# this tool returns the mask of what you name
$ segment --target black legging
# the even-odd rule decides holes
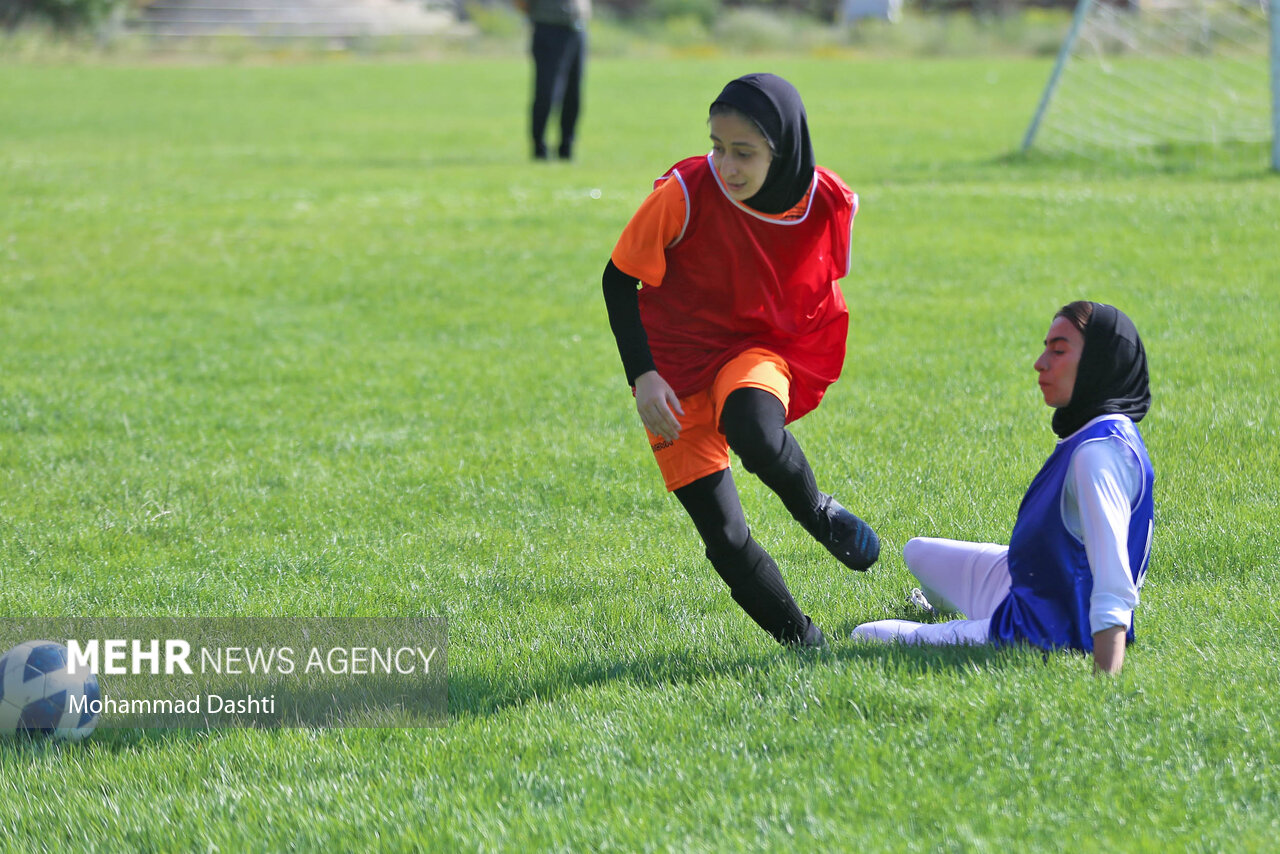
[[[735,601],[766,631],[783,643],[802,642],[821,635],[808,617],[801,612],[774,561],[750,535],[731,472],[726,469],[675,490],[675,495],[690,516],[705,545],[707,558],[728,586]],[[785,429],[785,410],[775,396],[760,389],[738,389],[728,396],[722,410],[721,427],[732,450],[741,458],[744,469],[753,473],[781,497],[788,510],[808,529],[816,523],[820,498],[811,469],[794,437]]]
[[[720,426],[731,449],[739,456],[745,470],[755,475],[780,498],[791,515],[812,533],[819,521],[819,508],[823,495],[818,490],[813,472],[798,442],[785,427],[785,410],[782,403],[771,393],[753,388],[742,388],[733,392],[727,397],[722,410]]]

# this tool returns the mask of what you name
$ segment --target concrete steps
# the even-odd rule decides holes
[[[415,0],[157,0],[139,11],[127,25],[130,30],[160,40],[200,39],[233,36],[271,40],[310,39],[345,40],[375,37],[432,35],[449,31],[457,27],[457,16],[451,1],[437,0],[430,6]]]

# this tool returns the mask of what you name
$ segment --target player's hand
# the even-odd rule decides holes
[[[635,393],[637,410],[644,425],[651,432],[668,441],[673,441],[678,438],[680,431],[680,423],[675,414],[684,415],[678,398],[667,382],[655,371],[648,371],[635,379]]]

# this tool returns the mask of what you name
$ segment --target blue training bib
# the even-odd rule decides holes
[[[1149,562],[1154,513],[1153,494],[1154,472],[1144,444],[1133,422],[1122,414],[1098,418],[1060,443],[1033,480],[1021,504],[1010,542],[1008,559],[1011,582],[1010,592],[991,617],[990,640],[997,644],[1024,641],[1047,650],[1070,648],[1091,653],[1093,647],[1089,611],[1093,580],[1084,544],[1065,525],[1062,508],[1065,484],[1074,452],[1088,442],[1118,436],[1134,453],[1142,469],[1143,489],[1132,506],[1127,541],[1130,568],[1137,586],[1141,586]],[[1129,643],[1135,637],[1132,622],[1126,636]]]

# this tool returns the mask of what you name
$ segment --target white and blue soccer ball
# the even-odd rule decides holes
[[[68,673],[67,647],[53,641],[33,640],[18,645],[0,657],[0,736],[29,735],[77,741],[89,736],[101,717],[90,709],[100,706],[101,693],[96,675],[90,673],[75,675]]]

